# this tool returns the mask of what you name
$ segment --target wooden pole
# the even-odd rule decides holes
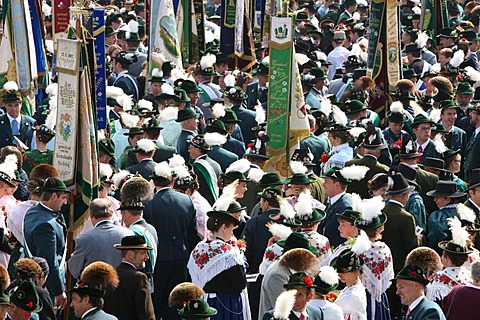
[[[69,259],[73,251],[74,235],[73,229],[74,223],[74,204],[76,191],[75,189],[70,193],[69,223],[67,238],[67,244],[66,263]],[[64,320],[70,320],[70,308],[69,308],[71,301],[71,295],[67,295],[67,305],[64,312]],[[72,276],[70,271],[67,266],[66,279],[66,287],[69,291],[72,287]]]

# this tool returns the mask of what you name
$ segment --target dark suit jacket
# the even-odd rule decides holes
[[[352,199],[348,194],[344,194],[332,205],[327,205],[326,212],[326,217],[321,223],[319,227],[318,232],[322,234],[328,238],[332,247],[336,247],[345,241],[345,239],[340,237],[340,234],[338,230],[339,225],[336,214],[341,213],[348,209],[352,209]]]
[[[158,142],[159,141],[154,141],[154,142],[157,147],[153,156],[153,160],[155,163],[159,163],[163,161],[168,161],[176,152],[175,148],[168,146],[163,145]],[[128,153],[127,158],[127,167],[129,167],[138,164],[138,159],[137,161],[136,153],[132,150],[131,149]]]
[[[418,305],[410,312],[408,316],[405,317],[406,320],[444,320],[446,319],[440,307],[437,303],[430,301],[424,297]]]
[[[214,146],[212,146],[212,150],[208,152],[208,157],[215,161],[220,165],[222,172],[225,172],[228,167],[232,163],[238,160],[238,156],[230,151],[226,150],[218,145]]]
[[[424,170],[419,167],[416,168],[417,173],[416,177],[416,181],[421,188],[420,193],[424,201],[425,207],[427,211],[427,215],[438,209],[434,201],[433,202],[433,198],[426,195],[427,192],[436,189],[436,185],[439,179],[436,175]]]
[[[477,136],[473,136],[468,143],[465,149],[464,155],[463,160],[464,158],[464,165],[465,179],[467,182],[470,180],[470,176],[473,170],[473,169],[480,168],[480,158],[479,154],[480,150],[480,134],[477,134]]]
[[[367,155],[361,159],[353,159],[346,162],[346,166],[356,165],[361,166],[365,166],[370,169],[362,180],[357,181],[353,181],[348,185],[347,190],[348,193],[355,193],[359,194],[362,199],[367,198],[372,198],[368,190],[367,182],[373,178],[373,176],[379,173],[387,173],[389,168],[386,166],[379,163],[376,158],[372,156]]]
[[[145,159],[138,163],[138,164],[127,167],[126,170],[127,170],[133,174],[137,173],[141,175],[144,178],[149,181],[151,180],[150,176],[154,170],[154,168],[156,164],[152,159]]]
[[[33,130],[36,124],[36,120],[30,117],[21,114],[20,132],[20,136],[17,137],[30,148],[32,140],[34,130]],[[7,114],[2,114],[0,117],[0,148],[7,146],[13,145],[13,137],[10,122],[8,118]]]
[[[421,157],[420,161],[418,161],[418,163],[423,164],[425,163],[425,159],[428,157],[440,158],[440,154],[436,151],[434,142],[431,140],[429,140],[429,142],[423,151],[422,150],[423,154]]]
[[[123,74],[115,80],[114,84],[113,85],[120,88],[124,91],[124,93],[128,95],[132,95],[134,100],[138,101],[140,98],[139,85],[137,81],[133,75],[129,73],[127,74]]]
[[[329,146],[328,142],[324,137],[316,136],[312,133],[310,133],[310,136],[304,139],[300,143],[300,149],[309,149],[311,153],[312,153],[314,157],[312,162],[316,164],[314,171],[316,175],[320,175],[320,165],[321,163],[320,158],[324,153],[328,154],[329,150]]]
[[[258,99],[264,108],[266,108],[268,97],[268,87],[265,92],[260,95],[259,92],[259,87],[258,80],[247,85],[246,92],[248,96],[247,104],[247,108],[251,110],[255,109],[253,108],[257,105],[257,101]]]
[[[237,114],[238,119],[242,121],[239,125],[241,129],[245,144],[247,144],[251,141],[255,139],[255,133],[251,129],[257,125],[255,118],[255,112],[238,105],[236,106],[232,106],[232,110]]]
[[[465,131],[455,126],[454,125],[452,133],[451,131],[445,134],[446,142],[445,140],[445,145],[449,148],[453,150],[457,150],[459,149],[461,150],[461,154],[464,155],[465,149],[467,144],[467,140]]]
[[[245,144],[242,142],[234,138],[230,135],[228,135],[227,140],[227,141],[223,146],[223,148],[237,155],[239,159],[244,157],[245,151]]]
[[[313,306],[307,305],[306,310],[308,315],[308,319],[311,320],[323,320],[323,313],[321,309]],[[265,313],[262,320],[269,320],[273,318],[273,310],[272,310]],[[289,317],[290,320],[299,320],[299,319],[291,310]]]
[[[177,144],[176,149],[177,153],[181,155],[185,160],[188,164],[190,157],[188,150],[188,145],[187,140],[192,138],[196,133],[182,129],[182,130],[177,141]]]
[[[383,233],[382,241],[384,241],[391,250],[392,254],[395,274],[403,268],[406,257],[410,251],[418,247],[418,241],[415,228],[416,228],[413,216],[402,208],[399,204],[390,201],[385,204],[386,205],[382,211],[387,217],[384,227],[385,229]]]
[[[52,295],[58,295],[65,291],[64,280],[60,273],[59,269],[62,259],[65,247],[67,230],[65,223],[61,214],[49,210],[39,203],[27,211],[24,220],[24,238],[32,256],[36,256],[45,258],[49,266],[50,270],[46,283],[46,287]]]
[[[159,244],[157,252],[157,261],[168,261],[182,259],[188,259],[190,253],[196,244],[197,233],[196,228],[196,219],[195,210],[191,198],[184,194],[177,192],[170,188],[164,188],[157,192],[152,200],[145,205],[144,216],[146,221],[155,227],[158,236]]]
[[[118,287],[113,291],[107,293],[104,298],[104,310],[109,313],[115,316],[120,320],[135,320],[133,319],[144,320],[148,319],[151,320],[155,319],[153,304],[151,297],[149,282],[146,275],[138,270],[130,264],[122,262],[116,269],[120,280]]]

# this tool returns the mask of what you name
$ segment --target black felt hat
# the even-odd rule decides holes
[[[408,159],[417,158],[423,155],[422,154],[418,152],[418,145],[416,141],[412,140],[412,138],[410,137],[405,137],[402,141],[402,145],[398,155],[396,156],[399,158]]]
[[[208,212],[207,211],[207,216],[212,219],[217,219],[220,217],[227,218],[227,220],[237,225],[240,223],[239,219],[238,219],[229,212],[228,211],[220,210],[213,210]]]
[[[37,291],[35,285],[32,280],[24,280],[10,291],[10,301],[18,307],[23,310],[34,313],[39,312],[44,307],[40,298]]]
[[[393,184],[386,193],[387,196],[396,195],[398,195],[411,192],[415,187],[410,185],[401,173],[396,173],[390,176],[393,181]]]
[[[144,237],[145,236],[137,235],[133,235],[131,236],[126,236],[122,238],[121,243],[122,244],[116,244],[113,246],[117,249],[122,250],[153,250],[153,247],[148,246]]]
[[[204,139],[204,135],[202,134],[197,134],[197,135],[186,141],[188,143],[204,151],[208,151],[212,150],[212,148],[206,144],[205,140]]]
[[[471,189],[475,188],[478,186],[480,186],[480,168],[476,168],[475,170],[474,168],[470,176],[470,179],[468,188]]]
[[[363,266],[364,262],[363,258],[362,258],[349,249],[346,249],[340,253],[340,255],[335,258],[331,261],[331,266],[333,266],[338,272],[342,273],[346,273],[354,271],[359,269]]]
[[[191,118],[195,118],[199,116],[200,115],[196,113],[193,108],[187,107],[178,111],[176,122],[182,122],[187,120]]]
[[[465,193],[463,192],[458,191],[457,183],[452,181],[444,181],[440,180],[436,185],[436,189],[434,190],[429,191],[425,194],[428,196],[435,197],[442,197],[457,198],[465,196]]]

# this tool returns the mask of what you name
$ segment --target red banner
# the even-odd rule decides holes
[[[70,19],[69,8],[71,5],[71,0],[53,0],[53,8],[52,6],[53,12],[52,17],[53,31],[53,35],[58,35],[56,34],[62,33],[66,31],[68,27]]]

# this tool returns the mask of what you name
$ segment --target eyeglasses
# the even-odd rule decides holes
[[[421,131],[427,131],[431,130],[431,127],[418,127],[418,130]]]

